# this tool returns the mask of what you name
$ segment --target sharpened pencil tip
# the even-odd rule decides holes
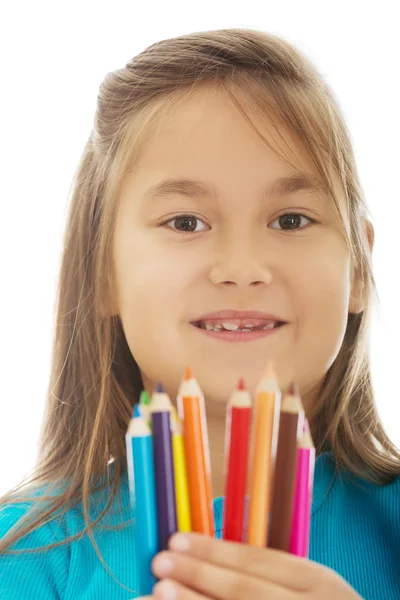
[[[291,395],[296,396],[300,396],[298,384],[294,381],[290,384],[290,386],[288,392]]]
[[[140,405],[149,405],[151,401],[150,397],[147,391],[143,389],[140,395],[139,402]]]
[[[158,393],[165,393],[165,390],[163,384],[160,382],[158,382],[156,386],[155,392]]]
[[[188,366],[185,367],[184,376],[184,380],[189,380],[193,378],[193,376],[191,368]]]
[[[246,385],[243,377],[241,377],[238,382],[237,386],[237,390],[244,390],[246,389]]]
[[[133,408],[133,418],[141,417],[142,416],[139,408],[138,404],[135,404]]]

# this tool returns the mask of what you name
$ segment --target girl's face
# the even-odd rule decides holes
[[[145,144],[132,172],[124,182],[118,206],[114,245],[114,261],[117,285],[116,302],[130,349],[141,370],[144,385],[151,393],[156,382],[161,380],[170,396],[175,397],[186,365],[190,365],[208,400],[225,403],[241,375],[250,390],[254,392],[268,360],[273,359],[280,385],[284,389],[294,378],[298,383],[305,404],[315,396],[324,376],[338,354],[345,333],[348,311],[352,312],[350,257],[337,220],[322,191],[295,188],[267,193],[276,179],[296,174],[256,135],[225,94],[213,89],[202,89],[186,102],[172,107],[153,137]],[[211,334],[198,326],[198,320],[212,312],[223,311],[256,311],[274,316],[286,323],[272,332],[231,334],[223,331]],[[182,179],[199,182],[210,190],[201,196],[194,188],[171,185],[158,194],[149,190],[167,180]],[[281,130],[282,135],[292,149],[304,172],[316,178],[317,173],[288,132]],[[223,320],[229,327],[269,324],[252,316],[241,322],[226,316],[222,320],[204,319],[200,326],[221,326]]]

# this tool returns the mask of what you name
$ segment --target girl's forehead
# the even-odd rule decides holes
[[[134,159],[134,167],[129,175],[134,178],[143,170],[160,174],[149,185],[156,185],[162,178],[175,177],[212,180],[218,188],[218,181],[226,180],[229,165],[234,165],[234,177],[249,177],[263,185],[278,177],[296,173],[307,173],[320,180],[321,185],[326,185],[315,163],[299,138],[286,123],[273,120],[270,115],[257,113],[249,102],[240,101],[250,122],[245,118],[226,92],[215,86],[209,85],[193,90],[190,94],[182,93],[160,105],[143,137]],[[326,153],[324,163],[327,170],[343,215],[347,217],[348,211],[341,181]],[[333,201],[328,193],[328,205],[336,212]]]
[[[252,163],[257,172],[261,167],[268,176],[268,170],[273,174],[282,168],[282,175],[297,169],[301,172],[308,172],[316,177],[320,175],[314,160],[304,143],[288,124],[278,120],[275,115],[269,114],[266,108],[262,114],[256,110],[249,99],[241,99],[240,104],[246,116],[245,117],[224,90],[212,85],[203,85],[198,89],[194,89],[190,94],[182,93],[160,105],[144,135],[135,157],[136,169],[142,164],[168,164],[176,160],[181,164],[193,159],[202,164],[220,161],[224,164],[230,161],[249,170]],[[340,186],[340,180],[327,153],[321,150],[324,157],[324,163],[330,173],[331,178]]]
[[[256,114],[250,102],[241,101],[245,117],[228,95],[222,90],[216,90],[212,87],[202,88],[194,91],[189,95],[178,95],[175,99],[170,100],[155,113],[153,121],[146,134],[146,145],[153,147],[165,139],[174,146],[181,144],[187,144],[194,141],[198,143],[223,142],[227,145],[236,142],[236,147],[246,144],[258,142],[258,146],[261,152],[267,147],[274,151],[285,147],[293,150],[293,158],[306,155],[305,149],[285,122],[280,122],[265,110],[263,114]]]

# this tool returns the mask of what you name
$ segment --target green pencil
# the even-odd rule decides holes
[[[143,390],[140,395],[139,404],[140,411],[143,417],[149,424],[150,422],[150,409],[151,399],[147,391]]]

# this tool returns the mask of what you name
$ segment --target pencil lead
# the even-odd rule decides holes
[[[133,418],[141,417],[142,416],[139,408],[138,404],[135,404],[133,408]]]
[[[155,392],[158,393],[165,393],[165,390],[163,384],[160,382],[158,382],[156,386]]]
[[[184,380],[189,380],[193,378],[192,371],[190,367],[188,366],[185,367],[184,376]]]
[[[151,402],[150,396],[146,390],[142,390],[142,391],[140,395],[139,403],[140,405],[144,405],[146,406],[150,404]]]
[[[289,388],[288,392],[290,395],[299,396],[300,396],[298,384],[294,381],[292,381]]]
[[[246,388],[246,386],[245,381],[243,377],[241,377],[238,382],[237,386],[237,390],[245,390]]]

